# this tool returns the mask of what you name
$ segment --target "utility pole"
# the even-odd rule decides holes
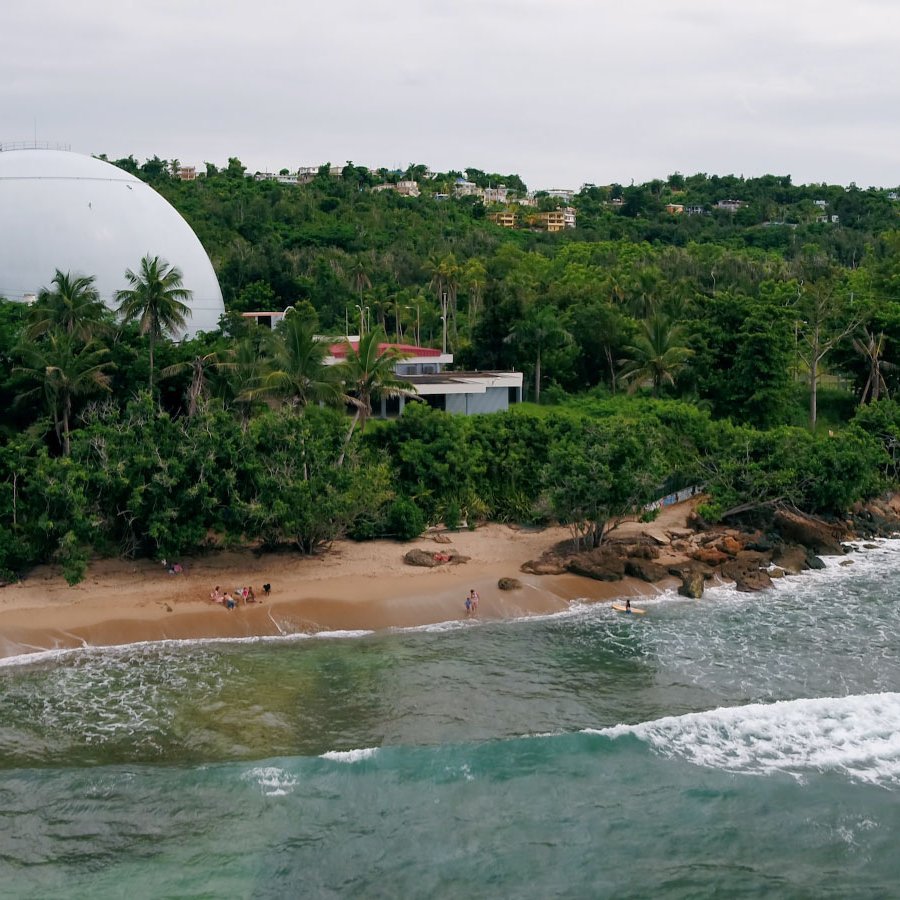
[[[442,318],[442,352],[445,356],[447,353],[447,323],[448,301],[448,295],[446,291],[443,291],[441,295]]]

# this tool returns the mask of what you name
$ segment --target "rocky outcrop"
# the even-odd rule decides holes
[[[647,582],[654,583],[659,581],[668,576],[668,570],[664,566],[646,559],[633,557],[625,559],[624,568],[625,574],[632,577],[635,577]]]
[[[611,550],[604,547],[600,547],[585,553],[576,555],[569,559],[566,567],[569,572],[602,581],[615,581],[620,580],[625,576],[625,562]]]
[[[774,515],[773,525],[787,541],[800,544],[819,554],[828,555],[843,555],[840,529],[822,520],[792,510],[778,509]]]
[[[718,566],[723,564],[728,561],[730,557],[722,551],[713,547],[702,547],[690,553],[691,558],[698,561],[713,566]]]
[[[772,563],[780,568],[789,575],[798,575],[808,567],[806,560],[807,552],[805,548],[798,545],[788,544],[783,544],[776,548],[772,557]]]
[[[772,586],[771,577],[766,569],[760,567],[761,559],[758,555],[732,559],[721,567],[721,574],[724,579],[734,581],[737,590],[743,592],[753,592],[767,589]]]

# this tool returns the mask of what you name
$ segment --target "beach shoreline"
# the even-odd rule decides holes
[[[337,542],[325,553],[311,557],[288,553],[258,554],[251,551],[225,551],[180,561],[184,571],[172,576],[158,561],[105,559],[92,561],[83,582],[69,587],[54,566],[37,567],[26,579],[0,589],[0,659],[50,650],[168,640],[248,638],[329,631],[377,631],[466,619],[465,596],[473,588],[480,594],[479,620],[503,620],[565,611],[573,600],[596,602],[658,593],[661,588],[630,577],[611,584],[576,575],[534,575],[521,573],[520,565],[571,536],[567,528],[557,526],[536,530],[489,523],[474,530],[427,535],[406,544],[393,541]],[[413,547],[436,553],[452,549],[470,560],[426,569],[405,564],[402,557]],[[252,584],[259,602],[228,610],[207,598],[217,584],[226,592]],[[523,586],[510,592],[499,589],[499,578],[516,578]],[[272,584],[271,595],[263,598],[262,583]]]

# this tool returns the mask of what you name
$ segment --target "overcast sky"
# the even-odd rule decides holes
[[[178,158],[184,164],[223,163],[236,155],[253,171],[343,161],[393,168],[421,161],[440,171],[474,166],[488,171],[519,172],[531,188],[578,187],[582,183],[641,182],[677,171],[743,175],[792,174],[794,181],[889,186],[900,184],[900,3],[895,0],[751,0],[428,0],[284,0],[238,3],[227,0],[30,0],[0,9],[0,141],[60,141],[83,153]]]

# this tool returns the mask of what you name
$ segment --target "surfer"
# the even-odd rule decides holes
[[[624,610],[626,614],[631,614],[632,610],[631,609],[631,603],[630,598],[626,598],[625,605],[625,610]]]

